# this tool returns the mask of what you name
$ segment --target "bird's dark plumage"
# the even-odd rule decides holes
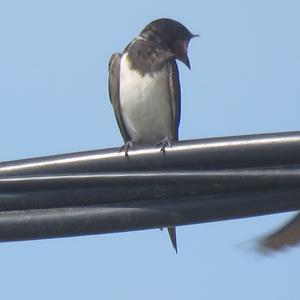
[[[125,143],[125,155],[127,156],[128,149],[134,144],[145,144],[160,145],[163,152],[166,146],[178,140],[178,131],[180,119],[180,104],[181,106],[179,76],[176,59],[181,61],[190,68],[187,50],[190,39],[196,37],[188,29],[178,22],[170,19],[158,19],[147,25],[141,32],[124,50],[122,54],[116,53],[112,55],[109,64],[109,94],[119,128]],[[169,232],[173,245],[177,252],[175,228],[169,227]]]
[[[109,63],[109,95],[114,111],[117,122],[118,125],[122,136],[125,142],[129,141],[130,139],[123,121],[120,106],[119,83],[120,85],[120,66],[121,54],[117,53],[114,53],[111,57]]]

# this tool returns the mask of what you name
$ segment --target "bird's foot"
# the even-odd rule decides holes
[[[165,150],[167,146],[170,148],[172,147],[172,142],[171,138],[167,136],[156,144],[158,146],[156,147],[161,147],[160,151],[164,153],[165,153]]]
[[[120,152],[124,151],[125,153],[125,157],[128,158],[129,158],[128,152],[131,147],[132,149],[134,145],[133,141],[127,141],[121,148],[120,146],[119,152]]]

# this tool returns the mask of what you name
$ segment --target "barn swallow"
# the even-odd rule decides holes
[[[171,147],[173,141],[178,141],[178,131],[180,119],[180,111],[181,101],[179,75],[176,59],[182,62],[190,69],[190,64],[187,53],[190,40],[199,35],[194,35],[182,24],[174,20],[163,18],[149,23],[134,40],[129,43],[122,53],[114,53],[109,62],[109,94],[119,128],[125,144],[122,148],[128,158],[128,151],[134,144],[151,145],[158,145],[163,153],[167,146]],[[176,232],[174,227],[169,227],[168,229],[173,247],[177,253]]]

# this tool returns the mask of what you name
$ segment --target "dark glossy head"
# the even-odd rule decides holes
[[[146,39],[153,40],[158,43],[162,43],[174,54],[176,58],[183,62],[190,69],[190,65],[187,53],[189,41],[194,37],[199,36],[193,34],[184,26],[180,23],[171,19],[163,18],[154,21],[150,23],[144,28],[140,34],[140,36]]]

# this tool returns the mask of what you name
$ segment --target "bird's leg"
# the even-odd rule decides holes
[[[171,148],[172,146],[172,139],[168,136],[167,136],[164,138],[156,144],[158,146],[156,147],[161,147],[160,151],[164,153],[165,153],[165,149],[167,146]]]
[[[131,147],[132,149],[134,144],[133,141],[129,140],[131,141],[127,141],[121,148],[120,146],[119,152],[120,152],[124,151],[125,153],[125,157],[128,158],[129,158],[128,152]]]

